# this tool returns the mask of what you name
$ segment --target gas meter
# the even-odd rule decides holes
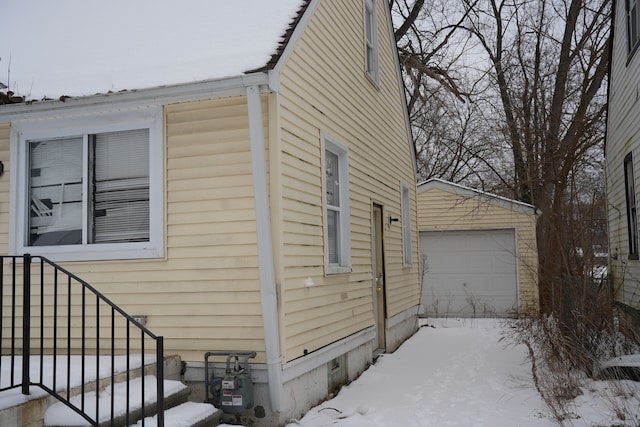
[[[250,368],[248,362],[249,358],[255,357],[256,353],[253,352],[249,353],[227,353],[225,375],[220,377],[211,376],[210,389],[206,392],[211,394],[214,405],[219,407],[223,412],[231,414],[241,414],[247,409],[252,408],[254,404],[254,400],[253,383],[251,377]],[[219,355],[221,354],[207,353],[207,355]]]

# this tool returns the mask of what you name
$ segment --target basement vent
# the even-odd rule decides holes
[[[333,394],[337,393],[342,386],[347,383],[348,379],[347,360],[346,353],[326,363],[327,364],[328,380],[328,394]]]

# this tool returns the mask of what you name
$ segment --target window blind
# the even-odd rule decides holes
[[[149,129],[133,130],[96,134],[94,140],[93,168],[93,243],[149,241]]]

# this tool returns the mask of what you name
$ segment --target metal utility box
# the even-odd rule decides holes
[[[205,356],[205,384],[207,397],[207,401],[209,401],[226,413],[231,414],[240,414],[254,406],[254,397],[253,384],[248,360],[256,356],[256,352],[208,352]],[[226,365],[224,377],[216,377],[211,367],[211,376],[209,376],[209,356],[226,356]]]

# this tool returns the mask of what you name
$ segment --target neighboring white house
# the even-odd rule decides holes
[[[615,299],[631,309],[640,310],[640,262],[638,216],[637,204],[640,200],[640,183],[639,179],[640,167],[640,3],[636,0],[620,0],[614,2],[615,7],[613,19],[613,37],[609,81],[607,134],[605,147],[607,191],[608,195],[609,261],[609,275]]]

